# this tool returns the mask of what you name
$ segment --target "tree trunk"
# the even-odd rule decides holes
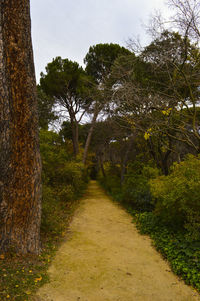
[[[157,151],[156,151],[154,146],[153,145],[150,141],[149,139],[147,142],[147,145],[149,149],[150,154],[155,162],[157,167],[157,168],[162,170],[162,165],[161,167],[160,161],[158,157]]]
[[[40,251],[40,231],[41,209],[41,165],[39,149],[36,87],[31,36],[30,3],[28,0],[1,0],[0,7],[0,116],[0,250],[5,252],[11,249],[19,253],[31,253],[38,254]]]
[[[77,122],[77,121],[72,118],[71,118],[72,134],[73,150],[75,158],[79,153],[79,126]]]
[[[160,161],[161,159],[161,166],[163,174],[167,176],[169,173],[169,171],[168,160],[171,153],[171,150],[167,150],[165,154],[164,155],[160,149],[159,147],[160,159],[161,157]]]
[[[85,144],[83,158],[83,163],[85,166],[86,162],[87,157],[90,144],[92,136],[93,131],[95,126],[99,111],[97,109],[94,113],[93,119],[92,120],[91,127],[90,127],[86,142]]]
[[[102,154],[100,154],[99,157],[99,162],[101,171],[104,178],[106,177],[106,173],[105,172],[103,163]]]

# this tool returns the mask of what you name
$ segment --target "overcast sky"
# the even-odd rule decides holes
[[[45,67],[54,57],[59,56],[75,61],[83,65],[83,59],[88,51],[90,46],[100,43],[117,43],[126,47],[126,42],[129,38],[139,36],[143,42],[146,40],[145,33],[142,23],[148,23],[149,16],[156,10],[161,10],[165,13],[167,8],[164,6],[165,0],[56,0],[31,0],[32,34],[36,73],[37,80],[39,82],[40,72],[45,71]]]

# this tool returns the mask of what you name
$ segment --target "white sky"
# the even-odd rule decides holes
[[[37,82],[39,82],[40,72],[45,72],[45,66],[57,56],[75,61],[83,65],[83,60],[90,46],[100,43],[117,43],[122,46],[126,46],[126,41],[130,38],[140,36],[142,42],[146,41],[145,31],[142,25],[148,23],[149,16],[156,10],[162,10],[165,15],[167,8],[164,4],[165,0],[56,0],[31,0],[32,34],[36,72]]]

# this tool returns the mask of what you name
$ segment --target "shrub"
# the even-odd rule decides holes
[[[58,191],[58,196],[60,200],[64,202],[65,201],[66,201],[70,202],[74,200],[76,195],[74,189],[72,185],[67,185],[63,187]]]
[[[61,231],[60,229],[62,228],[60,224],[59,214],[56,214],[61,211],[59,210],[62,205],[57,195],[54,190],[50,187],[44,184],[43,183],[42,203],[42,212],[41,229],[41,233],[45,235],[52,235],[57,234]]]
[[[120,174],[120,167],[121,166],[112,164],[106,163],[104,169],[105,167],[105,171],[106,177],[104,177],[101,175],[98,176],[98,179],[101,184],[109,194],[111,194],[116,201],[121,201],[121,193]]]
[[[66,217],[71,214],[72,202],[78,198],[82,194],[87,182],[87,175],[83,167],[82,163],[73,160],[71,156],[71,150],[68,152],[66,145],[58,134],[50,131],[41,130],[40,135],[40,145],[43,169],[42,170],[43,189],[42,198],[42,215],[41,232],[44,237],[52,238],[62,233],[63,229],[65,229]]]
[[[152,199],[150,190],[149,181],[150,178],[155,178],[159,173],[158,169],[154,168],[150,166],[139,165],[137,161],[137,164],[132,164],[128,166],[127,173],[122,188],[122,201],[133,208],[137,210],[142,212],[147,211],[152,211],[153,209]]]
[[[165,176],[158,177],[150,181],[151,192],[155,202],[155,214],[161,217],[163,221],[169,225],[173,226],[173,228],[178,229],[185,228],[187,232],[186,235],[187,239],[196,240],[200,239],[200,169],[200,156],[196,157],[191,155],[189,155],[183,162],[174,164],[169,175]]]
[[[71,152],[72,151],[68,152],[66,145],[58,134],[50,131],[42,130],[40,134],[40,145],[42,160],[43,169],[42,174],[43,184],[52,188],[56,191],[57,195],[61,197],[61,199],[70,200],[75,199],[80,196],[88,180],[87,174],[84,168],[82,163],[74,160],[71,156]]]
[[[186,241],[183,233],[179,232],[174,232],[166,226],[158,216],[156,216],[151,212],[144,212],[136,215],[136,224],[141,234],[148,234],[153,240],[154,245],[159,252],[168,260],[171,266],[173,271],[184,279],[186,283],[192,285],[200,291],[200,241]]]
[[[70,161],[65,163],[58,171],[57,169],[57,183],[59,186],[59,183],[65,184],[65,186],[70,185],[72,186],[74,190],[75,196],[79,196],[87,181],[87,176],[85,173],[84,168],[82,163]]]
[[[143,212],[146,211],[152,211],[154,207],[153,207],[150,189],[149,183],[149,179],[157,177],[159,174],[159,169],[155,168],[150,165],[145,165],[136,160],[135,162],[128,165],[124,181],[121,185],[121,169],[119,165],[110,164],[106,163],[105,168],[106,177],[99,176],[99,180],[102,185],[109,194],[111,194],[114,199],[115,200],[122,203],[129,210],[134,210]]]

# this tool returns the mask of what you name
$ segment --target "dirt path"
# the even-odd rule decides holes
[[[187,286],[174,275],[167,264],[155,250],[152,246],[149,238],[139,235],[132,222],[132,218],[122,209],[115,204],[113,204],[95,182],[91,182],[88,192],[81,205],[76,213],[70,228],[71,236],[60,248],[49,270],[51,282],[40,289],[37,295],[44,301],[138,301],[181,301],[200,300],[199,295],[193,290]]]

